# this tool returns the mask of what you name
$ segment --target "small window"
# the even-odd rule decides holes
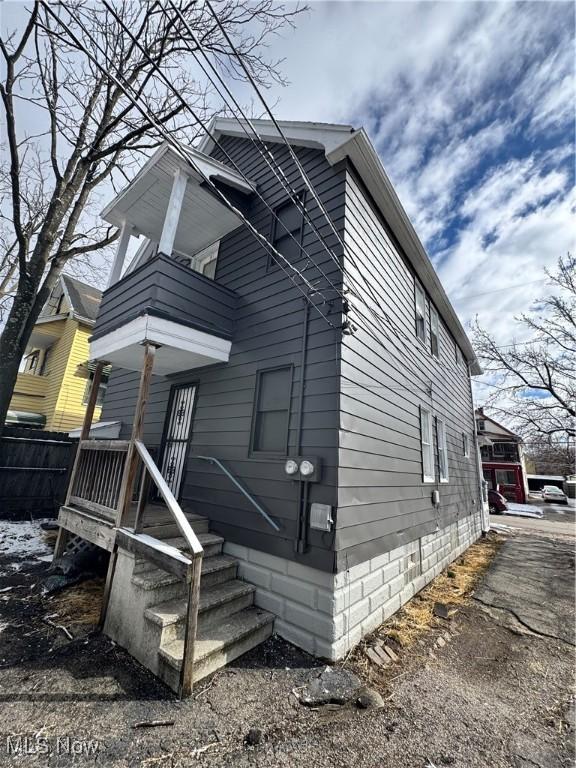
[[[510,470],[496,470],[495,472],[497,485],[516,485],[516,475],[514,471]]]
[[[506,452],[505,445],[502,443],[494,443],[493,446],[493,455],[496,456],[504,456]]]
[[[39,372],[41,376],[46,375],[50,372],[48,368],[48,363],[51,355],[52,347],[50,347],[45,350],[41,366]]]
[[[480,419],[477,421],[477,425],[478,431],[485,431],[485,420],[481,419]]]
[[[469,437],[467,433],[462,433],[463,447],[463,454],[466,459],[470,456]]]
[[[431,342],[431,354],[437,358],[440,358],[439,343],[439,318],[436,310],[431,304],[430,309],[430,320]]]
[[[39,350],[36,350],[29,355],[28,355],[27,359],[26,372],[32,374],[36,374],[38,367],[39,360],[40,354]]]
[[[108,377],[106,374],[102,374],[96,401],[96,407],[100,407],[102,406],[108,383]],[[83,399],[83,405],[86,406],[89,400],[92,382],[95,374],[91,371],[85,388]]]
[[[441,420],[437,418],[437,443],[438,447],[439,469],[440,482],[446,483],[449,479],[448,460],[447,449],[446,430],[445,423]]]
[[[215,279],[216,269],[218,257],[220,241],[216,241],[216,242],[205,248],[190,259],[188,259],[189,266],[195,271],[211,279]]]
[[[425,342],[425,329],[426,325],[425,318],[425,294],[421,285],[416,282],[415,285],[415,312],[416,334],[419,339],[423,342]]]
[[[257,376],[251,447],[252,452],[286,455],[288,447],[288,438],[292,381],[292,366],[260,371]]]
[[[422,407],[420,412],[421,430],[421,442],[423,473],[423,482],[434,482],[435,478],[433,449],[432,442],[432,418],[431,413]]]
[[[276,208],[273,215],[271,241],[274,248],[288,260],[292,265],[300,258],[304,220],[301,210],[293,200],[288,200]],[[277,257],[269,254],[268,263],[268,269],[278,266]]]

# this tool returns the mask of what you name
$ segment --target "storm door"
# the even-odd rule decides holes
[[[184,472],[188,446],[191,431],[193,410],[196,390],[196,385],[186,385],[173,388],[166,420],[163,447],[162,474],[174,496],[178,499]]]

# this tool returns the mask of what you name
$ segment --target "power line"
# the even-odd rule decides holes
[[[51,9],[44,0],[40,0],[40,3],[45,9],[63,28],[74,42],[103,73],[106,77],[110,78],[129,100],[132,104],[156,129],[173,147],[181,158],[196,172],[202,176],[207,184],[228,209],[235,213],[259,242],[263,244],[272,257],[283,269],[305,298],[331,327],[336,330],[335,326],[322,313],[318,307],[294,280],[279,259],[283,260],[300,278],[312,293],[314,288],[298,269],[291,264],[246,218],[226,197],[212,181],[208,176],[197,169],[180,145],[173,138],[138,102],[114,76],[93,56],[64,22]],[[75,17],[76,21],[91,42],[105,55],[101,47],[88,32],[83,24]],[[195,117],[201,126],[204,122]],[[68,17],[73,18],[70,12],[67,8]],[[48,30],[53,34],[54,30]]]
[[[465,294],[465,295],[456,297],[455,300],[457,302],[464,300],[483,296],[515,289],[527,286],[538,283],[544,282],[544,278],[538,278],[540,279],[530,281],[525,283],[518,284],[514,284],[501,288],[474,294]]]

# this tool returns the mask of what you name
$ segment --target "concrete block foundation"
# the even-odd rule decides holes
[[[481,519],[479,513],[461,519],[440,530],[336,574],[330,574],[243,546],[225,543],[223,551],[239,560],[238,576],[256,586],[255,604],[275,614],[275,631],[284,638],[314,655],[333,661],[340,659],[365,636],[393,614],[472,544],[481,534]]]

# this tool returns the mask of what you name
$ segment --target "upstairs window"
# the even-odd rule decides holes
[[[422,455],[423,477],[423,482],[434,482],[435,478],[434,462],[434,458],[432,442],[432,414],[422,406],[420,411],[421,433],[421,449]]]
[[[36,374],[37,373],[40,356],[39,350],[36,350],[27,356],[27,363],[25,368],[25,372],[32,374]]]
[[[449,481],[448,458],[447,450],[446,429],[445,423],[437,418],[437,441],[439,464],[439,475],[441,484]]]
[[[485,420],[481,419],[480,419],[478,420],[477,421],[477,425],[478,431],[485,431]]]
[[[96,407],[101,407],[103,403],[108,383],[108,375],[103,372],[98,390],[96,402]],[[94,372],[90,371],[88,380],[85,389],[83,399],[83,405],[87,407],[89,399],[94,376]]]
[[[255,453],[264,453],[282,455],[286,455],[288,447],[288,437],[293,370],[291,366],[260,371],[257,375],[251,442],[251,451]]]
[[[288,260],[292,265],[300,258],[304,219],[301,210],[293,200],[289,200],[275,208],[272,224],[271,242],[274,248]],[[278,256],[268,255],[268,269],[278,266]],[[281,264],[286,266],[285,262],[281,259]]]
[[[426,329],[425,312],[425,294],[421,285],[417,281],[415,284],[415,316],[416,336],[423,342],[425,342]]]
[[[431,303],[430,310],[430,320],[431,342],[431,351],[432,355],[439,359],[440,355],[439,342],[439,317],[437,312]]]

